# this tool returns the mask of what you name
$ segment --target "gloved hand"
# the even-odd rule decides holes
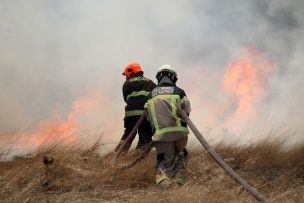
[[[120,140],[119,144],[116,146],[115,151],[116,153],[118,151],[123,144],[124,142],[124,140]]]

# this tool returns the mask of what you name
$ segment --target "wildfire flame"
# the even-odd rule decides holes
[[[224,119],[224,126],[235,126],[242,123],[247,121],[252,118],[253,118],[258,114],[259,110],[258,106],[267,92],[269,84],[269,80],[272,76],[274,72],[274,64],[267,59],[255,46],[250,46],[242,51],[240,55],[231,63],[227,67],[222,83],[223,89],[228,96],[228,101],[221,114]]]
[[[2,146],[11,146],[10,149],[14,153],[21,153],[30,152],[38,147],[44,146],[50,144],[56,143],[65,144],[72,144],[78,142],[80,138],[79,132],[84,128],[88,127],[87,125],[93,122],[101,122],[99,115],[109,114],[109,111],[111,111],[111,107],[112,101],[110,97],[94,92],[89,92],[88,95],[83,96],[76,99],[72,104],[70,112],[65,116],[58,112],[53,114],[52,118],[38,123],[36,128],[35,128],[34,132],[27,132],[28,130],[18,132],[13,135],[9,136],[9,140],[2,140]],[[107,116],[107,121],[113,124],[114,123],[113,119],[109,119]],[[105,130],[109,128],[107,125]],[[104,128],[104,121],[103,123],[102,123]],[[115,125],[111,125],[112,128]]]
[[[60,113],[55,113],[52,120],[45,121],[40,124],[35,132],[31,133],[22,132],[18,132],[16,135],[18,139],[15,147],[23,150],[23,151],[29,148],[33,149],[34,148],[42,145],[46,145],[53,142],[60,141],[61,143],[68,144],[75,142],[77,139],[76,133],[79,129],[79,118],[82,114],[90,112],[94,103],[93,99],[89,97],[82,97],[77,99],[73,102],[71,110],[68,114],[67,118],[63,119]]]

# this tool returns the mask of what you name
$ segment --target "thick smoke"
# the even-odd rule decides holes
[[[98,92],[113,103],[101,103],[99,111],[85,122],[99,126],[108,121],[113,124],[116,119],[116,134],[121,134],[124,103],[121,94],[121,89],[124,79],[121,75],[122,68],[129,62],[138,61],[143,65],[147,77],[154,78],[156,69],[164,63],[175,65],[179,75],[178,84],[185,89],[192,103],[193,111],[191,115],[194,120],[202,129],[208,126],[208,115],[218,106],[224,105],[225,97],[221,86],[227,66],[234,60],[237,53],[245,47],[254,46],[275,65],[275,74],[270,77],[266,95],[259,106],[259,119],[250,120],[237,128],[266,129],[270,130],[280,126],[291,127],[301,127],[304,118],[303,103],[303,72],[304,33],[303,18],[304,2],[300,0],[288,1],[279,0],[235,1],[202,0],[192,1],[181,0],[159,1],[105,1],[97,0],[81,1],[71,0],[21,1],[1,0],[0,5],[0,107],[0,130],[2,134],[17,130],[41,118],[47,117],[56,111],[67,115],[74,100],[91,92]]]

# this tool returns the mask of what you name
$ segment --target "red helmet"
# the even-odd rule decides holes
[[[128,65],[124,68],[124,72],[122,74],[126,76],[128,77],[126,78],[130,78],[137,73],[141,72],[143,73],[142,69],[140,65],[141,64],[134,62],[136,63],[132,63]]]

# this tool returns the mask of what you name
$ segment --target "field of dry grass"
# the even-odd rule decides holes
[[[257,202],[249,194],[223,171],[210,157],[205,150],[201,149],[190,150],[188,169],[188,181],[184,186],[161,190],[154,185],[155,171],[155,151],[151,152],[147,158],[132,168],[124,170],[119,170],[111,164],[114,156],[112,153],[102,157],[97,153],[103,145],[96,144],[90,147],[75,146],[71,147],[63,147],[58,145],[48,148],[41,149],[36,155],[25,157],[17,157],[12,161],[0,161],[0,202]],[[299,145],[289,149],[283,149],[281,142],[268,139],[249,146],[241,146],[225,144],[219,144],[214,148],[229,164],[241,176],[273,202],[304,202],[304,145]],[[54,162],[45,167],[43,160],[46,154]],[[134,151],[123,158],[126,163],[134,159]]]

